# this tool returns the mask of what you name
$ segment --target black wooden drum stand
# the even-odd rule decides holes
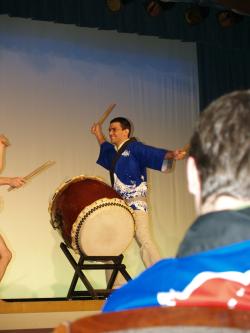
[[[122,264],[123,256],[122,254],[118,256],[88,256],[84,254],[81,254],[78,263],[77,263],[65,244],[61,242],[60,246],[62,250],[72,266],[75,272],[67,295],[67,299],[106,299],[108,295],[112,292],[112,288],[116,278],[119,271],[127,281],[131,279],[130,275],[126,272],[126,265]],[[107,269],[113,270],[107,285],[106,289],[94,289],[84,273],[85,270],[105,270]],[[79,278],[87,289],[86,291],[76,291],[75,288]],[[84,261],[96,261],[96,263],[84,264]],[[114,263],[104,263],[108,261],[112,261]]]

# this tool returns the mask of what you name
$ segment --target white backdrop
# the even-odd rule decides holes
[[[60,250],[59,245],[62,239],[51,227],[48,206],[50,199],[60,184],[68,179],[82,174],[102,177],[109,183],[108,173],[95,163],[98,153],[98,146],[90,131],[91,123],[97,120],[110,103],[115,102],[117,106],[111,116],[124,116],[132,120],[135,127],[135,135],[148,144],[171,149],[180,147],[188,142],[193,125],[198,113],[198,86],[196,53],[195,44],[176,41],[161,40],[157,38],[92,29],[0,16],[0,131],[10,138],[11,145],[7,150],[5,167],[1,176],[25,175],[49,159],[57,161],[55,165],[35,178],[22,189],[8,192],[6,187],[0,187],[1,202],[0,231],[13,253],[13,259],[0,286],[0,298],[49,297],[65,296],[72,278],[73,270]],[[152,222],[152,232],[161,252],[164,257],[174,255],[177,247],[186,229],[193,219],[194,215],[192,200],[187,192],[185,176],[185,162],[181,161],[177,165],[174,173],[166,175],[153,171],[149,171],[150,202]],[[138,274],[143,268],[137,249],[134,243],[126,256],[128,271],[133,275]],[[97,288],[103,287],[104,279],[103,274],[91,272],[90,276]],[[108,120],[104,125],[105,131],[108,126]]]

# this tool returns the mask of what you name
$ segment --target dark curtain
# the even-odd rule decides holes
[[[200,104],[201,109],[207,106],[207,104],[216,98],[225,93],[240,89],[250,89],[250,48],[229,48],[197,43],[198,66],[199,78]]]
[[[147,14],[144,8],[144,4],[145,0],[134,0],[125,5],[122,11],[116,13],[112,12],[107,8],[105,0],[0,0],[0,14],[8,14],[9,16],[51,21],[58,23],[71,24],[86,27],[95,27],[101,29],[113,29],[122,32],[136,33],[144,35],[154,35],[161,38],[176,39],[184,41],[190,41],[205,42],[209,44],[243,47],[250,45],[250,18],[245,16],[244,20],[232,29],[222,29],[217,22],[216,17],[217,10],[211,7],[208,17],[200,24],[195,26],[191,26],[187,24],[184,18],[184,12],[191,4],[176,3],[172,9],[164,11],[158,17],[152,17]]]
[[[105,0],[0,0],[0,14],[7,14],[13,17],[31,18],[29,19],[52,21],[56,23],[73,24],[77,26],[90,27],[95,27],[99,29],[111,29],[120,32],[133,33],[158,36],[159,38],[176,39],[188,42],[197,42],[197,48],[199,72],[200,92],[200,103],[202,108],[206,105],[213,99],[221,94],[235,89],[249,88],[249,60],[248,60],[250,45],[250,17],[245,17],[240,23],[233,27],[228,29],[221,28],[217,22],[216,17],[217,10],[210,7],[210,12],[207,18],[200,24],[195,26],[191,26],[186,23],[184,17],[184,12],[190,5],[180,3],[176,4],[171,10],[165,11],[159,16],[155,17],[150,17],[146,12],[144,8],[144,0],[136,0],[132,1],[125,6],[121,12],[113,13],[107,8]]]

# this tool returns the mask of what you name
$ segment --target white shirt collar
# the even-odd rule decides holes
[[[129,140],[129,138],[127,139],[121,143],[118,147],[116,146],[115,145],[115,150],[118,151],[123,145],[123,144]]]

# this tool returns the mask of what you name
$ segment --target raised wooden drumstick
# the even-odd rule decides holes
[[[101,126],[103,123],[115,107],[116,106],[115,102],[114,104],[111,104],[108,108],[103,114],[100,119],[99,119],[97,123],[99,123]]]
[[[23,178],[27,181],[34,177],[35,176],[39,174],[49,167],[55,164],[57,162],[53,161],[48,161],[46,162],[37,168],[35,169],[30,173],[24,177]],[[9,186],[8,191],[12,191],[12,190],[17,188],[14,187],[10,187]]]
[[[46,162],[40,166],[24,177],[24,178],[26,181],[31,179],[31,178],[45,170],[47,168],[55,164],[55,161],[48,161]]]

